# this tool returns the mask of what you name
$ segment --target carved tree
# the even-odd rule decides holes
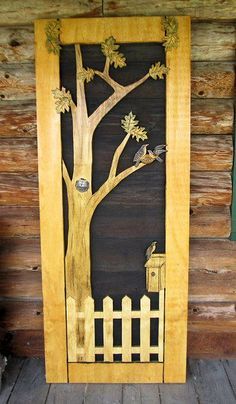
[[[70,177],[65,163],[62,160],[62,168],[63,178],[66,185],[68,204],[68,242],[65,262],[66,272],[67,297],[71,296],[76,300],[78,309],[82,311],[85,298],[91,295],[90,241],[90,225],[95,210],[101,201],[124,179],[146,165],[160,159],[159,154],[163,152],[162,146],[155,152],[144,153],[140,161],[121,172],[117,173],[119,159],[128,141],[132,137],[138,141],[147,139],[147,133],[145,128],[139,126],[135,116],[130,112],[120,123],[126,134],[114,153],[108,177],[96,192],[92,192],[92,174],[93,152],[92,146],[95,130],[105,115],[120,101],[129,93],[150,78],[157,79],[163,79],[168,72],[168,68],[158,62],[152,65],[147,73],[134,83],[124,86],[112,79],[109,72],[110,65],[121,68],[126,67],[126,60],[123,54],[118,51],[119,46],[112,36],[101,43],[101,49],[106,58],[103,72],[83,67],[80,45],[75,44],[76,66],[77,100],[75,104],[69,91],[57,89],[53,90],[57,112],[59,113],[71,110],[73,126],[73,159],[74,163],[72,177]],[[85,84],[91,81],[96,74],[113,88],[113,94],[108,98],[89,116],[85,96]],[[85,179],[89,187],[85,192],[79,192],[77,185],[80,179]]]

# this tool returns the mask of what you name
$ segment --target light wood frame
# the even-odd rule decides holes
[[[164,363],[101,363],[88,364],[84,363],[67,363],[66,318],[63,221],[61,147],[60,115],[56,112],[51,90],[59,86],[59,55],[49,54],[45,45],[46,41],[45,28],[49,20],[39,20],[35,22],[36,56],[37,109],[39,176],[41,245],[43,288],[45,351],[47,382],[105,382],[125,383],[184,382],[186,377],[187,304],[188,286],[189,224],[189,183],[190,161],[190,17],[176,17],[178,22],[178,32],[179,40],[178,47],[167,52],[166,65],[171,68],[167,77],[166,118],[166,140],[168,147],[166,163],[166,278]],[[116,18],[96,18],[62,19],[60,40],[63,45],[76,43],[85,44],[100,43],[112,34],[118,43],[147,42],[163,42],[164,32],[160,17],[118,17]]]

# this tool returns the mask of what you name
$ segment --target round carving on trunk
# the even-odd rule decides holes
[[[89,188],[89,181],[85,180],[87,179],[81,178],[80,179],[76,181],[75,185],[76,189],[80,192],[86,192]]]

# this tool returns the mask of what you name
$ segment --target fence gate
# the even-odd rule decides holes
[[[48,382],[79,382],[128,383],[181,382],[185,381],[186,357],[189,213],[190,95],[190,17],[118,17],[114,18],[94,18],[38,20],[35,24],[40,208],[46,374]]]

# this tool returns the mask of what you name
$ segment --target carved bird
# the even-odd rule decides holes
[[[156,158],[156,155],[150,150],[148,150],[148,154],[144,155],[141,159],[141,162],[144,164],[150,164],[154,162]]]
[[[139,150],[138,150],[134,156],[133,162],[135,162],[135,167],[137,167],[140,163],[142,158],[146,155],[147,149],[148,144],[145,144],[141,146]]]
[[[146,254],[146,259],[148,260],[154,252],[156,250],[157,242],[155,241],[154,240],[148,248],[147,247]]]
[[[163,161],[159,156],[163,153],[166,153],[167,150],[165,149],[163,149],[167,146],[163,144],[161,145],[159,145],[155,147],[152,153],[155,157],[156,160],[160,162],[164,162]]]

